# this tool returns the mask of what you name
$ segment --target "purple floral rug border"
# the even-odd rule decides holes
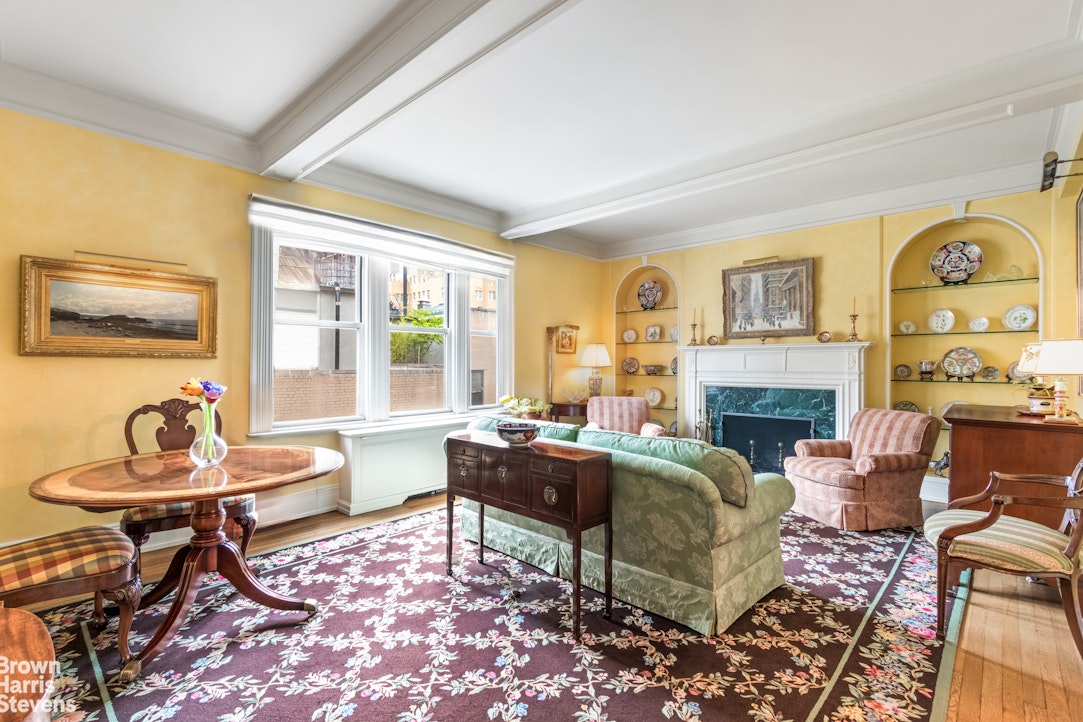
[[[319,598],[322,610],[307,621],[302,613],[272,611],[246,600],[221,580],[207,579],[190,619],[171,646],[132,685],[116,685],[115,624],[93,637],[85,623],[90,603],[66,606],[41,614],[53,636],[62,670],[53,697],[74,711],[60,717],[63,721],[308,719],[317,720],[753,720],[928,721],[944,645],[935,640],[935,553],[920,535],[905,529],[874,533],[839,532],[792,513],[783,518],[783,548],[788,583],[767,596],[723,634],[709,637],[615,600],[613,620],[603,620],[601,596],[587,590],[583,608],[584,641],[573,645],[570,633],[570,583],[487,549],[487,565],[476,565],[474,547],[458,535],[454,578],[444,575],[445,511],[435,510],[260,555],[264,581],[281,592]],[[166,609],[161,604],[138,615],[132,642],[136,650],[147,640]]]

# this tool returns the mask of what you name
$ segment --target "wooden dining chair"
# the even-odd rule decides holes
[[[178,398],[171,398],[156,404],[146,404],[132,411],[125,422],[124,433],[130,454],[140,453],[135,437],[135,426],[138,419],[149,414],[156,414],[161,417],[160,424],[155,431],[155,439],[160,450],[172,450],[187,449],[196,438],[197,429],[189,423],[189,417],[194,413],[198,419],[202,413],[201,404]],[[130,508],[125,510],[120,521],[120,530],[131,539],[138,552],[152,533],[190,526],[190,518],[194,505],[190,501]],[[246,555],[258,521],[254,493],[224,498],[222,502],[227,516],[227,533],[233,538],[240,534],[240,551]],[[145,598],[144,606],[159,602],[159,598],[152,590]],[[221,434],[221,417],[215,409],[215,432]]]
[[[1083,459],[1069,476],[1059,476],[991,473],[989,485],[980,494],[955,500],[949,504],[948,509],[933,515],[925,522],[924,535],[937,549],[937,634],[942,640],[946,630],[945,609],[947,592],[958,584],[961,572],[968,568],[981,568],[1041,581],[1056,582],[1071,634],[1081,658],[1083,658],[1083,611],[1080,598],[1082,525],[1079,520],[1083,509]],[[1063,519],[1058,529],[1004,513],[1011,505],[1029,505],[1063,510]],[[1052,490],[1053,496],[1003,494],[997,492],[1002,482],[1034,484],[1036,493]],[[959,508],[991,499],[991,507],[988,512]]]

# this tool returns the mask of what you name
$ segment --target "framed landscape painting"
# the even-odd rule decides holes
[[[723,285],[724,335],[726,339],[813,335],[813,258],[795,260],[767,263],[723,270]]]
[[[200,276],[27,256],[21,256],[21,292],[22,324],[19,354],[97,356],[210,357],[216,356],[216,323],[217,279]]]

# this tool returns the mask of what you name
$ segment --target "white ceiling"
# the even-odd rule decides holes
[[[190,0],[179,4],[142,0],[0,0],[0,105],[274,176],[331,187],[489,228],[509,237],[605,260],[904,210],[1037,189],[1046,150],[1073,157],[1083,115],[1082,0],[816,0],[318,0]]]

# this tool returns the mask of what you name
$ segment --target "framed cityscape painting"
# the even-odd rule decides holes
[[[726,339],[790,336],[805,336],[813,334],[813,258],[766,263],[723,270],[723,287],[724,335]]]

